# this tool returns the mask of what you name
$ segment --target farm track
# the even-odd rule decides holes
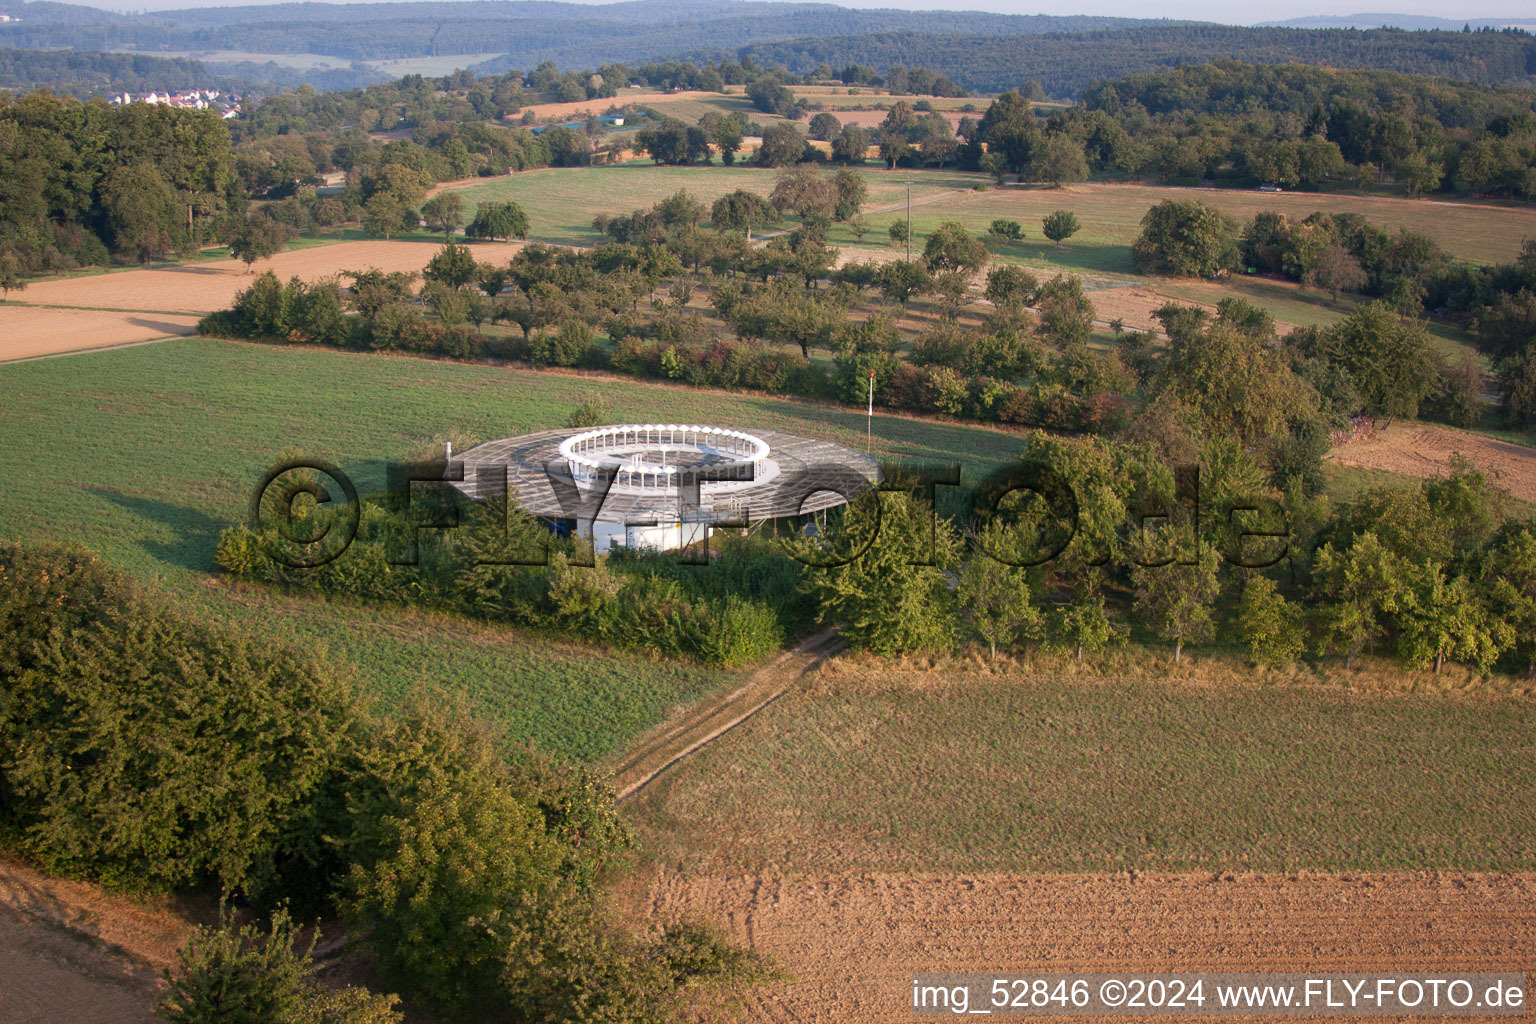
[[[627,800],[663,772],[694,753],[770,704],[843,646],[835,631],[826,630],[811,637],[756,671],[739,687],[718,697],[708,699],[645,736],[615,771],[614,787],[619,801]]]
[[[161,990],[160,971],[175,963],[175,951],[187,936],[189,924],[170,910],[150,908],[86,882],[51,877],[19,863],[0,859],[0,1019],[10,1024],[148,1024],[154,1019],[153,1004]]]

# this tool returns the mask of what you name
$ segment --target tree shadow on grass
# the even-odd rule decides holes
[[[165,541],[144,537],[139,538],[139,546],[155,559],[169,566],[199,573],[211,572],[215,567],[213,556],[220,534],[230,523],[211,517],[199,509],[137,495],[131,495],[100,486],[90,486],[85,490],[125,510],[140,520],[170,528],[174,539]]]

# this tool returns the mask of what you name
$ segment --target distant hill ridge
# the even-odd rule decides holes
[[[1361,13],[1346,15],[1318,15],[1261,23],[1257,27],[1280,27],[1326,29],[1333,28],[1361,29],[1392,28],[1414,31],[1438,30],[1443,31],[1460,31],[1463,27],[1480,28],[1528,27],[1536,25],[1536,15],[1525,17],[1455,19],[1421,15],[1384,13]]]

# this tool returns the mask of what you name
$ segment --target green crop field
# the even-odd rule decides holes
[[[602,165],[584,168],[547,168],[494,178],[465,187],[462,192],[467,217],[478,202],[515,200],[529,213],[531,240],[569,244],[591,244],[599,238],[590,223],[597,214],[627,214],[638,208],[645,208],[682,189],[706,204],[738,188],[769,195],[779,171],[742,166],[663,167],[642,160],[619,165]],[[905,180],[914,180],[914,199],[958,188],[971,188],[978,176],[939,172],[910,175],[869,168],[862,171],[868,184],[868,201],[872,206],[905,200]]]
[[[534,372],[419,359],[188,338],[79,356],[0,365],[0,435],[0,538],[69,540],[86,545],[139,578],[158,582],[196,615],[256,625],[275,642],[305,641],[356,667],[367,688],[388,703],[423,685],[464,693],[504,724],[510,734],[571,756],[597,758],[659,720],[671,709],[737,677],[731,673],[575,647],[444,617],[230,587],[215,572],[212,554],[221,529],[244,518],[251,491],[281,451],[291,449],[336,463],[365,491],[383,487],[385,462],[421,457],[451,434],[460,444],[562,425],[580,401],[602,397],[618,417],[649,421],[698,420],[807,433],[863,447],[865,424],[862,412],[746,395],[725,395],[606,377]],[[1016,456],[1024,440],[1017,434],[879,416],[873,423],[877,454],[964,464],[969,478]]]
[[[676,865],[749,872],[767,864],[798,872],[986,873],[1080,871],[1265,871],[1415,868],[1531,870],[1536,864],[1536,712],[1529,699],[1361,694],[1329,689],[1024,677],[953,665],[925,671],[892,667],[839,667],[774,705],[653,784],[635,803],[643,841],[652,855]]]

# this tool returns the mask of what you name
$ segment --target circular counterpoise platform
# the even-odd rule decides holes
[[[875,459],[836,443],[770,430],[744,430],[689,424],[621,424],[594,428],[552,430],[484,443],[453,459],[464,467],[464,479],[453,486],[471,498],[484,499],[499,494],[504,470],[507,493],[532,516],[627,524],[667,521],[742,525],[820,511],[841,505],[878,485],[880,474]]]

